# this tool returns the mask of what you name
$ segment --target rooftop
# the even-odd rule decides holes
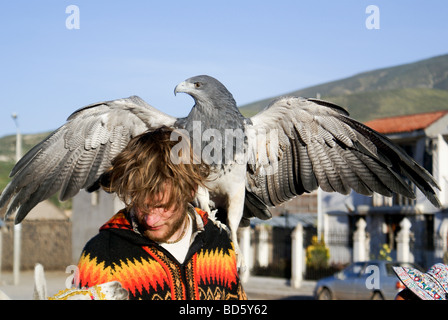
[[[425,129],[435,122],[448,113],[448,110],[442,110],[444,111],[439,111],[422,113],[410,115],[399,116],[377,119],[366,122],[365,125],[381,133],[386,134],[393,133],[408,132]]]

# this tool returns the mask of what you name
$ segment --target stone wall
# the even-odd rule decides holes
[[[66,267],[72,264],[72,247],[71,242],[72,238],[71,231],[71,222],[69,219],[61,220],[25,220],[22,222],[21,241],[21,270],[29,270],[33,269],[35,264],[40,263],[44,266],[45,270],[58,270],[65,271]],[[14,229],[13,221],[7,221],[6,226],[1,229],[2,241],[2,259],[1,267],[3,271],[10,271],[13,267]]]

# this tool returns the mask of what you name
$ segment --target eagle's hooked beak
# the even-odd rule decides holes
[[[191,83],[186,81],[184,81],[180,83],[175,87],[174,93],[175,95],[180,92],[183,93],[191,94],[194,89],[194,84]]]

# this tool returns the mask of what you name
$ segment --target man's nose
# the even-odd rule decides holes
[[[153,210],[153,211],[145,216],[145,219],[148,226],[154,226],[160,221],[161,217],[160,213]]]

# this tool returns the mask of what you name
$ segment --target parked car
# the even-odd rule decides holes
[[[324,278],[317,281],[314,291],[314,295],[315,299],[322,300],[343,299],[341,300],[363,300],[372,299],[377,300],[390,299],[394,299],[397,293],[405,287],[403,285],[394,272],[392,266],[406,266],[416,268],[422,271],[421,267],[411,263],[394,262],[379,260],[372,260],[363,262],[356,262],[350,265],[341,271],[329,277]]]

